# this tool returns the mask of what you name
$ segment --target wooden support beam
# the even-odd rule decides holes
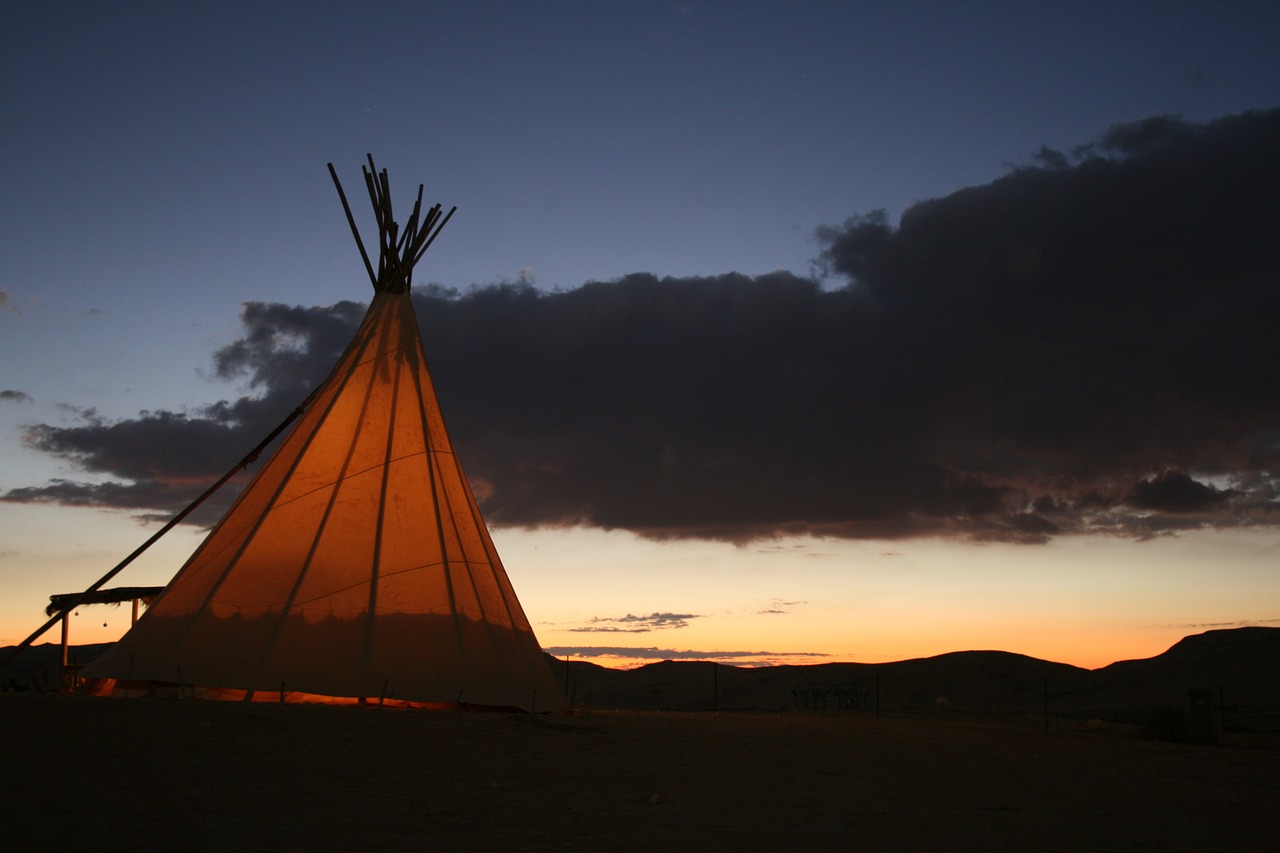
[[[61,666],[65,670],[69,663],[69,618],[71,614],[71,610],[66,610],[61,612]]]

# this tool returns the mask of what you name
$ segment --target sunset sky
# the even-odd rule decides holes
[[[965,649],[1002,649],[1087,667],[1159,654],[1183,636],[1218,627],[1280,624],[1280,30],[1277,3],[1052,3],[656,2],[318,3],[7,3],[0,43],[0,646],[18,642],[41,623],[49,595],[86,588],[253,446],[325,376],[372,294],[325,166],[332,161],[350,190],[369,151],[405,202],[422,182],[428,199],[459,209],[414,276],[417,308],[441,403],[512,580],[544,649],[616,666],[679,657],[743,664],[897,660]],[[202,537],[201,526],[178,529],[112,585],[164,585]],[[113,640],[128,627],[128,608],[90,607],[73,620],[75,643]],[[232,496],[224,495],[197,520],[206,526]]]

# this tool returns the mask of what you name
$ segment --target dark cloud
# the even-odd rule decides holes
[[[4,495],[3,500],[20,503],[48,503],[70,506],[105,507],[134,510],[141,521],[167,520],[172,514],[151,511],[158,506],[172,506],[176,509],[190,502],[201,490],[176,488],[170,485],[153,481],[90,483],[55,479],[40,487],[23,487],[12,489]],[[218,515],[207,512],[203,518],[206,523],[216,521]]]
[[[0,401],[27,403],[33,402],[33,398],[28,394],[22,391],[10,389],[0,390]]]
[[[789,274],[660,279],[644,273],[549,294],[519,283],[460,293],[427,287],[415,296],[437,387],[454,439],[491,522],[500,526],[588,525],[631,530],[654,538],[715,537],[742,541],[789,533],[857,537],[945,536],[1033,543],[1083,531],[1145,537],[1208,525],[1275,525],[1279,519],[1280,401],[1273,368],[1280,360],[1280,240],[1280,110],[1194,125],[1167,117],[1118,126],[1068,154],[1042,149],[1030,165],[989,184],[915,205],[895,224],[874,212],[820,231],[827,285]],[[334,360],[358,323],[361,305],[346,303],[325,308],[247,305],[244,337],[214,355],[217,375],[248,380],[249,395],[188,413],[146,413],[124,422],[32,427],[26,440],[116,485],[83,487],[82,500],[166,510],[178,505],[178,485],[220,473],[303,398]],[[69,483],[11,491],[8,500],[73,499]]]
[[[133,509],[144,521],[168,517],[187,505],[219,477],[228,471],[295,409],[330,368],[352,336],[364,307],[350,302],[319,309],[247,303],[242,312],[245,336],[214,353],[214,370],[221,379],[246,378],[252,394],[183,412],[145,411],[130,419],[108,422],[92,410],[73,410],[81,422],[72,426],[32,425],[23,432],[26,445],[74,463],[82,471],[98,478],[84,483],[62,479],[41,485],[11,489],[0,500]],[[188,518],[193,523],[208,524],[218,519],[248,477],[242,474]]]
[[[639,616],[631,614],[621,617],[597,617],[590,619],[587,625],[566,629],[573,632],[594,633],[645,633],[655,630],[679,628],[687,627],[691,619],[699,618],[698,614],[662,613],[655,612],[647,615]]]
[[[1127,502],[1137,508],[1179,514],[1208,512],[1227,502],[1233,494],[1231,490],[1221,490],[1198,482],[1182,472],[1169,471],[1157,477],[1137,483]]]
[[[247,377],[251,388],[258,390],[265,396],[287,398],[292,395],[300,402],[348,344],[366,309],[366,305],[349,301],[326,307],[306,307],[254,302],[243,305],[242,317],[245,333],[240,339],[217,351],[213,357],[216,376],[225,379]]]
[[[0,311],[6,311],[15,314],[21,314],[21,312],[13,303],[11,296],[7,291],[0,289]]]

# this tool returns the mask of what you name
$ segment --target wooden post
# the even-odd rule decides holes
[[[712,661],[713,681],[713,711],[718,712],[718,664],[714,661]]]
[[[132,613],[131,626],[137,623],[139,615],[139,599],[136,598],[132,600]]]
[[[60,674],[61,688],[64,692],[68,692],[74,688],[74,679],[69,673],[69,623],[70,611],[65,609],[62,613],[61,623],[61,659]]]

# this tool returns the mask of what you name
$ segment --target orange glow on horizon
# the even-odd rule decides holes
[[[731,656],[710,652],[698,654],[681,649],[671,649],[669,655],[649,654],[645,648],[637,647],[637,654],[629,656],[619,651],[615,653],[565,653],[555,646],[545,647],[558,661],[583,662],[612,669],[629,670],[669,660],[715,662],[721,665],[752,668],[767,666],[806,666],[839,663],[884,664],[968,651],[1000,651],[1091,670],[1103,668],[1117,662],[1144,659],[1159,656],[1184,637],[1200,631],[1180,632],[1173,629],[1152,629],[1145,631],[1116,631],[1110,634],[1085,636],[1077,635],[1058,636],[1052,630],[1039,637],[1025,637],[1016,644],[953,643],[948,646],[943,640],[906,642],[895,646],[899,651],[868,651],[862,654],[816,653],[764,651],[756,655],[737,653]]]

